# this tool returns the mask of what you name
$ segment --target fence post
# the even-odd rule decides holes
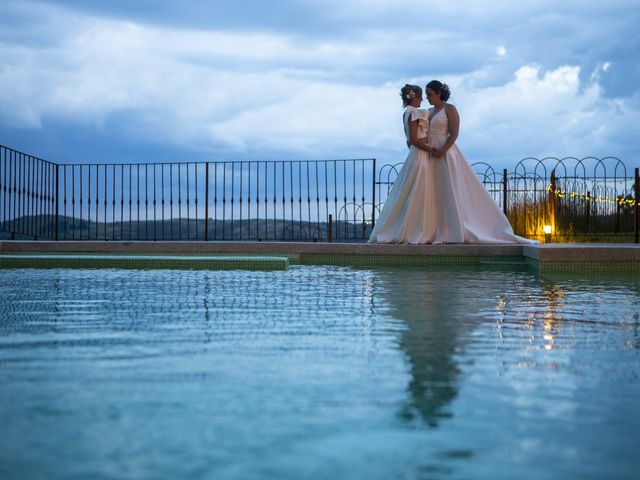
[[[620,195],[616,197],[616,211],[615,230],[616,234],[619,233],[620,229],[620,217],[622,206],[623,197]]]
[[[376,202],[376,194],[375,196],[376,190],[376,160],[374,157],[373,162],[373,172],[372,179],[373,177],[372,186],[372,231],[375,226],[375,222]]]
[[[208,228],[209,206],[209,161],[205,165],[205,212],[204,233],[204,237],[205,241],[208,241]]]
[[[505,167],[503,170],[503,212],[506,217],[507,215],[508,207],[507,203],[508,195],[507,196],[508,188],[508,181],[507,170]]]
[[[635,170],[635,204],[634,208],[635,212],[635,233],[634,237],[635,243],[640,243],[640,168],[636,167]]]
[[[59,165],[56,165],[55,176],[55,189],[54,193],[55,197],[55,240],[58,241],[59,237],[58,231],[59,221]],[[105,227],[106,229],[106,224]]]
[[[333,225],[332,218],[332,214],[329,214],[328,219],[327,234],[328,238],[328,242],[332,242],[332,229]]]
[[[549,224],[551,227],[551,234],[555,236],[555,224],[556,202],[556,197],[557,181],[555,171],[555,167],[551,173],[550,183],[549,202]]]
[[[588,234],[590,227],[590,213],[591,207],[590,209],[591,203],[591,196],[590,191],[587,191],[586,200],[586,230]]]

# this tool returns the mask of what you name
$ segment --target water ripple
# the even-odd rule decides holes
[[[640,468],[637,458],[640,393],[640,289],[639,279],[539,277],[522,272],[458,272],[306,266],[285,271],[71,270],[3,270],[0,285],[0,475],[9,478],[346,478],[473,478],[562,477],[589,478],[608,477],[628,478]]]

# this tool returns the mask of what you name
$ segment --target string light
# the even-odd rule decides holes
[[[564,191],[556,187],[555,190],[551,184],[546,188],[549,192],[553,193],[560,198],[577,198],[581,200],[592,201],[602,203],[618,204],[622,206],[632,206],[640,205],[640,203],[633,199],[627,199],[620,197],[616,199],[605,197],[600,196],[592,197],[581,193]]]

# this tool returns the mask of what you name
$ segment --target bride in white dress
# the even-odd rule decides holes
[[[407,85],[400,91],[406,111],[404,117],[405,134],[410,145],[410,151],[389,194],[369,239],[369,243],[408,243],[412,244],[439,243],[479,243],[498,244],[535,242],[515,235],[507,219],[455,144],[458,135],[459,117],[455,106],[446,103],[450,94],[448,87],[438,81],[431,81],[426,88],[427,98],[432,107],[428,112],[419,108],[422,100],[422,90],[418,86]]]

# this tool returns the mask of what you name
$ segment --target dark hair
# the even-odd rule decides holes
[[[447,84],[443,84],[443,83],[437,80],[431,80],[425,87],[432,90],[439,95],[442,101],[445,102],[449,99],[451,93],[449,88]]]
[[[403,107],[406,107],[408,105],[408,101],[414,98],[422,96],[422,87],[415,85],[405,84],[405,86],[401,88],[400,95],[402,99],[403,103]]]

